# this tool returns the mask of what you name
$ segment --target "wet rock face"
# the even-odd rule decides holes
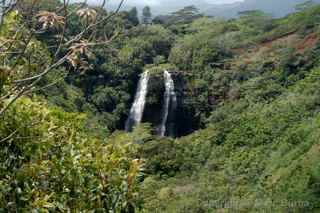
[[[146,102],[145,109],[142,122],[144,122],[151,123],[155,130],[155,133],[157,127],[161,122],[161,116],[163,101],[163,96],[165,89],[164,83],[164,79],[162,73],[157,73],[155,74],[151,74],[149,81],[148,93],[147,96]]]
[[[194,109],[192,105],[192,103],[190,103],[190,95],[187,88],[188,82],[187,76],[182,72],[174,72],[173,74],[173,78],[175,82],[176,87],[177,99],[177,103],[178,101],[175,117],[175,123],[176,133],[178,137],[182,136],[187,135],[200,128],[198,124],[199,122]]]

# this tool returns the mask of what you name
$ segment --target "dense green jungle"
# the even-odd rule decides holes
[[[278,19],[260,10],[242,11],[237,18],[225,19],[203,15],[195,6],[188,6],[171,14],[153,17],[151,7],[145,7],[142,12],[134,8],[128,11],[120,9],[124,2],[120,1],[118,9],[109,12],[104,4],[93,6],[83,3],[54,0],[6,0],[0,2],[0,136],[0,212],[128,212],[155,213],[270,212],[320,212],[320,6],[309,1],[296,6],[296,11]]]

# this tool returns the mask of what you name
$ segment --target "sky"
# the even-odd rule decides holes
[[[161,0],[126,0],[126,3],[141,5],[148,5],[153,6],[161,4]],[[213,4],[225,4],[232,3],[242,1],[244,0],[204,0],[208,3]],[[98,3],[102,1],[100,0],[89,0],[89,2],[98,2]],[[108,0],[110,1],[114,3],[116,3],[120,1],[118,0]],[[192,0],[196,3],[198,1],[196,0]],[[180,0],[177,0],[178,1]]]
[[[156,5],[160,3],[162,1],[160,0],[127,0],[128,2],[130,1],[131,3],[135,2],[141,4]],[[204,0],[208,3],[216,4],[220,4],[233,3],[239,1],[243,1],[241,0]],[[195,3],[198,0],[194,0]]]
[[[206,0],[206,2],[216,4],[225,4],[232,3],[242,1],[244,0]]]

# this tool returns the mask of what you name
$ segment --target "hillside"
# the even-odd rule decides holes
[[[295,6],[303,3],[307,1],[303,0],[284,0],[280,1],[274,0],[263,1],[255,0],[244,0],[246,1],[229,4],[219,5],[218,5],[206,7],[206,9],[203,9],[204,13],[209,15],[228,18],[233,18],[238,16],[238,13],[243,11],[250,10],[261,10],[267,13],[271,14],[275,17],[282,17],[286,15],[295,11]],[[316,3],[320,3],[320,1],[319,0],[315,0],[312,2]]]
[[[295,6],[307,2],[307,0],[284,0],[280,1],[276,0],[261,1],[257,0],[246,0],[233,3],[221,4],[215,4],[213,0],[212,3],[202,0],[203,1],[185,0],[174,1],[164,0],[159,0],[156,5],[152,3],[147,6],[151,7],[154,16],[162,15],[166,15],[173,12],[181,9],[187,6],[195,5],[200,11],[206,15],[211,16],[215,16],[225,18],[233,18],[238,17],[238,13],[243,11],[252,10],[261,10],[272,15],[277,18],[282,17],[295,11]],[[137,7],[140,13],[144,7],[148,5],[142,2],[133,2],[127,1],[124,5],[123,9],[128,10],[133,7]],[[115,9],[117,6],[117,2],[111,1],[107,8],[110,9]],[[320,3],[320,0],[313,0],[314,3]]]
[[[296,12],[280,18],[274,18],[270,14],[255,10],[241,13],[238,18],[226,20],[203,16],[192,6],[150,22],[148,14],[139,22],[137,10],[109,12],[97,5],[93,7],[85,4],[68,4],[53,0],[42,0],[37,2],[23,1],[7,6],[0,28],[0,144],[0,212],[143,212],[175,213],[214,212],[319,212],[320,208],[320,44],[320,5],[306,5]],[[236,5],[257,5],[254,0]]]

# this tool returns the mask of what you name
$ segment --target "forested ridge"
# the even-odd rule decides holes
[[[119,10],[124,4],[120,0],[118,10],[107,11],[104,3],[93,7],[84,3],[71,4],[67,1],[49,0],[1,1],[0,43],[0,212],[191,212],[320,212],[320,67],[319,60],[320,6],[309,1],[296,6],[296,11],[283,18],[277,18],[258,10],[244,11],[239,14],[239,18],[227,20],[202,15],[193,5],[167,15],[152,17],[152,8],[146,6],[140,15],[135,7],[128,11]],[[141,122],[134,126],[132,131],[125,131],[139,83],[147,71],[148,85]],[[174,97],[175,109],[165,115],[172,131],[158,135],[164,109]]]

